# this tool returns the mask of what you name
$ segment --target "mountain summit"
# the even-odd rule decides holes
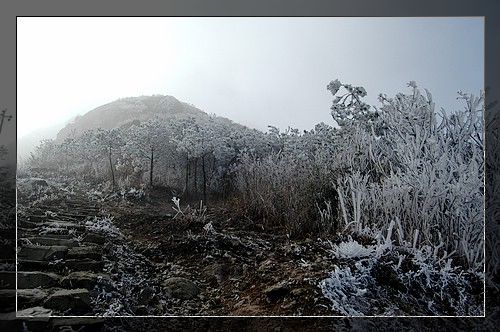
[[[76,117],[74,121],[68,124],[58,132],[56,140],[61,141],[70,136],[78,136],[87,130],[97,128],[108,129],[117,128],[135,121],[146,121],[153,118],[169,119],[178,117],[189,116],[199,117],[208,115],[206,113],[191,105],[180,101],[174,97],[166,95],[154,95],[152,96],[146,96],[122,98],[107,104],[98,107],[81,116]]]

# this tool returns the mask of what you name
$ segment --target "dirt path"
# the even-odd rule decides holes
[[[286,237],[268,233],[247,221],[225,218],[222,211],[215,209],[208,209],[203,218],[174,218],[167,208],[160,209],[147,206],[117,207],[113,212],[116,216],[114,223],[125,234],[135,250],[139,252],[155,264],[159,276],[165,285],[171,278],[182,278],[196,285],[198,291],[195,297],[176,298],[175,293],[170,302],[174,314],[204,315],[334,315],[317,286],[319,280],[325,278],[333,263],[327,250],[330,245],[318,240],[291,241]],[[211,225],[210,230],[205,227],[207,223]]]

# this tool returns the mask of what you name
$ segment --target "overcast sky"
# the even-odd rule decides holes
[[[192,104],[208,113],[215,113],[251,127],[265,130],[269,124],[284,128],[290,126],[309,130],[318,122],[334,123],[329,113],[332,97],[325,86],[335,78],[347,83],[364,86],[368,93],[367,101],[376,106],[379,92],[390,94],[408,90],[405,84],[411,80],[431,91],[438,106],[458,109],[461,105],[456,99],[457,90],[476,93],[483,89],[484,73],[484,23],[482,18],[17,18],[17,116],[18,138],[38,129],[67,121],[94,108],[122,97],[158,94],[170,95]]]

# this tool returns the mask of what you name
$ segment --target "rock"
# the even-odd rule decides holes
[[[40,287],[45,288],[54,286],[58,284],[60,280],[60,276],[56,274],[52,273],[40,272],[18,272],[17,279],[17,289],[28,289]]]
[[[48,326],[50,320],[51,310],[39,306],[35,307],[14,311],[8,313],[0,314],[0,326],[2,331],[52,331]]]
[[[32,306],[41,303],[47,296],[47,292],[40,289],[18,289],[17,292],[17,302],[20,307]]]
[[[179,277],[174,277],[166,279],[163,283],[163,285],[173,297],[186,300],[186,299],[190,299],[196,297],[200,292],[198,286],[191,281],[185,278]]]
[[[48,184],[46,180],[39,178],[31,178],[30,181],[32,185],[32,186],[37,187],[35,186],[40,186],[44,187],[48,186]]]
[[[99,247],[93,246],[84,246],[80,247],[75,247],[68,250],[67,257],[69,259],[92,259],[97,260],[101,258],[103,254],[101,249]]]
[[[51,315],[52,311],[52,310],[38,306],[30,308],[29,308],[22,310],[17,311],[17,317],[47,317],[46,321],[50,320],[47,318]]]
[[[99,244],[101,245],[105,243],[105,237],[101,235],[94,233],[86,233],[83,238],[82,242],[87,242],[92,243]]]
[[[230,267],[228,264],[224,263],[219,264],[215,263],[206,267],[203,271],[209,282],[214,287],[221,284],[228,279],[228,278],[230,274]]]
[[[290,291],[287,285],[283,282],[276,284],[265,289],[264,292],[269,300],[272,302],[275,302],[282,298],[286,296]]]
[[[91,290],[97,285],[99,279],[109,280],[109,276],[102,274],[96,274],[91,272],[85,271],[77,271],[71,273],[63,278],[61,282],[61,285],[66,288],[82,288],[86,289]]]
[[[151,287],[145,287],[147,288],[143,288],[139,293],[138,298],[138,303],[141,305],[147,305],[152,301],[155,296],[155,292],[153,288]]]
[[[64,259],[68,249],[66,246],[40,246],[29,245],[21,247],[21,248],[18,254],[18,259],[25,259],[39,261],[46,261],[60,259]]]
[[[56,310],[60,312],[66,312],[68,309],[72,312],[79,312],[86,311],[90,310],[90,298],[88,290],[84,289],[75,289],[71,290],[63,289],[64,290],[59,290],[50,295],[44,303],[44,307]]]

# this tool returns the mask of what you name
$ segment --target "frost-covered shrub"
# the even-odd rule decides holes
[[[346,225],[351,225],[356,232],[366,226],[375,229],[381,229],[388,226],[390,221],[397,218],[401,221],[402,238],[410,243],[438,245],[443,240],[442,250],[455,253],[471,267],[481,269],[484,261],[483,248],[483,235],[484,207],[483,182],[484,170],[482,118],[482,99],[470,95],[460,94],[460,98],[465,101],[465,111],[441,112],[439,120],[429,91],[425,96],[421,95],[414,82],[410,82],[413,91],[411,95],[398,94],[393,100],[381,95],[382,107],[377,112],[376,120],[370,121],[371,130],[365,130],[367,122],[360,124],[353,120],[341,129],[346,137],[354,137],[355,146],[360,145],[359,152],[345,154],[347,170],[335,178],[339,197],[340,216]],[[417,239],[412,238],[417,231],[419,235]]]
[[[360,245],[351,241],[345,243],[344,248],[349,247],[349,255],[339,255],[338,251],[332,253],[335,260],[339,260],[340,266],[336,266],[326,279],[320,281],[319,286],[326,298],[330,300],[333,310],[349,316],[378,315],[482,315],[483,311],[482,296],[483,292],[482,273],[478,272],[467,271],[458,266],[453,266],[451,259],[440,258],[435,255],[435,250],[429,246],[419,249],[411,249],[399,246],[387,246],[379,242],[376,249],[369,253],[365,250],[360,249]],[[359,257],[358,252],[363,252],[363,257]],[[419,308],[420,312],[415,312],[415,308]]]
[[[320,287],[324,296],[332,302],[332,309],[339,312],[344,315],[351,316],[362,316],[366,314],[370,308],[369,298],[365,296],[369,290],[368,288],[369,284],[368,278],[371,278],[369,274],[363,272],[367,269],[362,269],[359,263],[354,274],[350,267],[341,268],[335,265],[335,269],[330,273],[329,277],[320,282]]]
[[[117,227],[112,223],[113,217],[106,216],[108,217],[95,217],[91,220],[86,221],[85,225],[88,230],[94,232],[100,233],[113,238],[117,237],[121,237],[123,236]]]
[[[350,238],[350,240],[346,242],[342,242],[337,245],[333,245],[333,253],[335,257],[340,258],[357,258],[370,256],[374,255],[375,251],[376,251],[376,247],[372,245],[367,246],[359,244],[357,241]]]

